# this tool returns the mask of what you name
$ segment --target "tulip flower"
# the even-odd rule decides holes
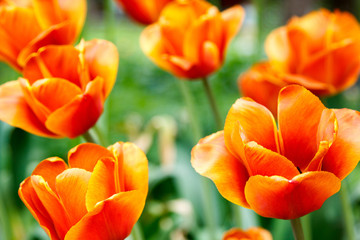
[[[242,23],[244,16],[244,11],[242,7],[238,5],[221,12],[216,7],[205,1],[201,0],[178,0],[168,4],[163,10],[159,18],[158,22],[151,25],[146,28],[141,35],[140,40],[140,44],[143,51],[151,60],[161,68],[181,78],[193,79],[205,77],[217,70],[223,64],[226,49],[232,39],[238,31]]]
[[[19,190],[19,196],[34,217],[49,236],[51,240],[92,239],[99,239],[103,240],[110,239],[125,239],[130,233],[132,228],[139,218],[144,207],[148,189],[148,162],[144,153],[135,144],[118,142],[107,148],[91,143],[81,144],[70,150],[68,156],[69,167],[61,158],[54,157],[43,160],[35,169],[31,175],[21,183]]]
[[[174,0],[145,0],[147,1],[141,0],[115,0],[130,17],[134,20],[142,24],[146,25],[151,24],[157,21],[163,8],[170,2]]]
[[[35,52],[40,48],[44,46],[53,44],[60,45],[72,44],[76,40],[82,29],[86,16],[86,0],[53,0],[49,1],[33,0],[25,0],[21,1],[11,0],[1,0],[0,5],[0,61],[4,61],[19,71],[23,68],[27,59],[31,53]]]
[[[244,230],[238,228],[234,228],[226,232],[223,237],[223,240],[271,240],[273,239],[271,233],[265,229],[258,227],[252,227],[254,228],[250,228],[246,231],[242,231]]]
[[[356,111],[347,109],[327,109],[315,95],[299,85],[290,85],[282,89],[279,94],[278,107],[278,129],[272,114],[268,109],[248,98],[240,98],[232,106],[227,116],[223,130],[201,139],[192,151],[192,165],[198,173],[209,178],[213,181],[224,198],[236,204],[252,209],[261,216],[282,219],[296,219],[320,208],[326,199],[340,190],[341,182],[356,166],[360,158],[360,113]]]
[[[13,126],[21,128],[33,134],[46,137],[65,137],[74,138],[84,133],[95,124],[103,110],[103,105],[115,82],[118,64],[118,55],[116,47],[110,42],[103,40],[94,40],[86,42],[81,42],[76,48],[70,45],[60,46],[48,46],[41,48],[38,52],[31,55],[24,68],[23,72],[24,76],[15,81],[8,82],[0,86],[0,120]]]
[[[293,84],[298,84],[303,86],[310,90],[315,94],[320,96],[336,94],[354,85],[357,80],[360,70],[360,25],[350,13],[337,11],[332,13],[322,8],[321,10],[312,12],[302,17],[293,17],[286,26],[281,27],[271,32],[267,38],[265,44],[265,49],[270,62],[259,64],[263,66],[256,65],[246,73],[240,77],[239,84],[245,96],[251,97],[256,101],[263,104],[267,101],[266,106],[270,108],[276,104],[276,97],[279,91],[284,85]],[[263,89],[258,96],[254,95],[255,89]],[[268,100],[264,99],[265,95],[265,89],[268,90]],[[268,64],[272,67],[263,67]]]

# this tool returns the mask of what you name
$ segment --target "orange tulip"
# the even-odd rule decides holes
[[[261,67],[257,64],[248,72],[242,75],[239,80],[244,96],[254,97],[254,100],[264,104],[266,100],[262,99],[264,95],[264,91],[258,96],[254,96],[255,89],[268,89],[268,93],[269,97],[267,107],[277,105],[275,100],[279,90],[285,85],[292,84],[299,84],[310,90],[317,95],[331,95],[344,90],[352,86],[356,81],[360,71],[360,25],[351,14],[344,12],[336,11],[332,13],[324,9],[310,13],[301,18],[297,17],[292,18],[287,25],[274,30],[267,38],[265,44],[265,49],[270,61],[260,65],[269,65],[272,67]]]
[[[192,165],[198,173],[209,178],[213,181],[224,198],[236,204],[252,209],[260,215],[266,217],[285,219],[294,219],[305,215],[320,208],[325,200],[340,190],[341,182],[356,166],[360,158],[360,128],[360,113],[356,111],[347,109],[327,109],[316,96],[301,86],[291,85],[280,90],[278,106],[278,130],[273,116],[268,109],[248,98],[241,98],[237,100],[228,113],[225,124],[224,130],[201,139],[192,151]]]
[[[135,144],[118,142],[107,149],[98,145],[90,143],[81,144],[70,150],[68,156],[69,168],[61,158],[54,157],[44,160],[36,167],[31,176],[22,182],[19,189],[19,196],[34,217],[52,240],[92,239],[96,240],[117,239],[125,239],[130,233],[132,228],[139,218],[144,207],[148,189],[148,163],[145,155]]]
[[[143,51],[151,60],[161,68],[179,77],[191,79],[199,78],[207,76],[217,70],[223,64],[226,49],[232,39],[238,31],[244,18],[244,11],[242,7],[238,5],[221,12],[216,7],[205,1],[201,0],[178,0],[168,4],[162,12],[158,22],[147,27],[141,35],[140,44]]]
[[[103,40],[94,40],[86,42],[81,42],[76,48],[70,45],[60,46],[49,46],[41,48],[38,52],[31,55],[23,70],[24,78],[20,78],[16,81],[10,81],[0,86],[0,120],[34,134],[46,137],[65,137],[74,138],[84,133],[96,123],[103,110],[103,105],[115,82],[118,64],[118,55],[116,47],[110,42]]]
[[[246,231],[242,231],[244,230],[238,228],[234,228],[226,232],[223,237],[223,240],[271,240],[273,239],[271,233],[265,229],[258,227],[252,227],[254,228],[250,228]]]
[[[52,44],[60,45],[71,44],[75,41],[82,29],[86,15],[86,0],[51,0],[47,1],[39,0],[0,0],[0,60],[6,62],[19,71],[22,70],[29,55],[44,46]]]
[[[147,1],[141,0],[115,0],[130,17],[136,21],[142,24],[148,25],[153,23],[157,21],[163,8],[170,2],[174,0],[145,0]]]

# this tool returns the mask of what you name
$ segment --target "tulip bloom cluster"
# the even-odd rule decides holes
[[[118,55],[116,47],[110,42],[103,40],[93,40],[88,42],[81,42],[76,48],[70,45],[60,46],[47,46],[40,49],[29,58],[23,70],[24,77],[20,78],[16,81],[10,81],[0,86],[0,120],[34,134],[47,137],[65,137],[74,138],[84,133],[96,123],[103,110],[103,105],[115,82],[118,65]]]
[[[130,233],[133,226],[140,216],[144,206],[148,190],[148,163],[145,155],[135,144],[118,142],[107,149],[98,145],[89,143],[82,144],[70,150],[68,156],[69,168],[62,159],[55,157],[44,160],[36,167],[31,176],[21,183],[19,191],[20,197],[36,219],[52,240],[89,239],[125,239]]]
[[[278,130],[273,116],[268,109],[248,98],[242,98],[236,101],[230,110],[227,116],[224,130],[201,139],[192,151],[192,164],[197,172],[213,180],[222,196],[236,204],[252,209],[257,213],[265,217],[285,219],[294,219],[305,215],[320,208],[325,200],[340,190],[341,182],[356,166],[360,158],[360,128],[360,113],[356,111],[347,109],[327,109],[316,96],[301,86],[292,85],[282,89],[279,94],[278,111]]]
[[[170,3],[164,8],[159,18],[158,22],[147,27],[143,32],[140,39],[140,44],[143,51],[151,60],[161,68],[181,78],[193,79],[205,77],[217,70],[223,64],[226,49],[232,39],[238,31],[242,23],[244,16],[244,9],[240,6],[235,6],[226,10],[222,13],[214,6],[203,0],[178,0]]]
[[[224,240],[271,240],[273,239],[270,232],[262,228],[258,227],[254,227],[244,231],[241,229],[235,228],[228,231],[224,234],[223,239]]]
[[[25,0],[21,1],[11,0],[2,0],[0,3],[0,60],[6,62],[19,71],[23,68],[29,55],[44,46],[54,44],[58,45],[71,44],[75,41],[82,29],[86,15],[86,0],[54,0],[50,1],[36,0]]]
[[[274,30],[270,34],[267,38],[265,44],[265,49],[270,61],[257,64],[239,78],[239,87],[245,96],[253,98],[256,101],[268,107],[274,114],[276,111],[276,100],[279,90],[286,85],[291,84],[299,84],[310,90],[317,95],[331,95],[344,90],[352,86],[356,81],[360,71],[360,26],[355,17],[349,13],[337,11],[332,13],[322,8],[321,10],[312,12],[302,18],[296,17],[292,18],[287,25]]]
[[[115,0],[130,17],[139,23],[147,25],[147,24],[151,24],[157,21],[163,8],[170,2],[174,0],[145,0],[147,1],[141,0]]]

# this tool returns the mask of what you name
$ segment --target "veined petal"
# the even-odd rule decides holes
[[[309,172],[298,175],[291,180],[278,176],[267,177],[265,176],[254,176],[249,179],[245,187],[245,192],[246,198],[250,206],[255,212],[264,217],[284,219],[293,219],[298,218],[318,209],[321,207],[325,200],[340,190],[341,180],[331,173],[322,171],[323,172]]]
[[[206,41],[211,42],[219,49],[223,44],[222,25],[222,21],[221,16],[219,12],[216,7],[208,8],[208,12],[195,21],[186,32],[185,35],[183,45],[183,53],[185,58],[192,62],[196,64],[201,64],[202,60],[202,54],[203,46]]]
[[[35,169],[33,170],[32,175],[38,175],[44,178],[44,179],[52,190],[54,192],[56,192],[55,181],[57,176],[68,168],[66,164],[61,158],[56,157],[53,157],[46,159],[39,163]]]
[[[279,129],[280,134],[283,141],[284,151],[282,154],[292,161],[296,167],[299,167],[303,171],[317,152],[319,143],[316,135],[322,114],[323,110],[326,109],[319,99],[311,93],[311,92],[300,86],[292,85],[282,89],[279,95],[278,113]]]
[[[135,191],[122,192],[112,196],[108,199],[97,204],[93,211],[89,213],[70,229],[64,240],[90,239],[94,240],[113,239],[125,239],[131,232],[133,226],[139,218],[144,207],[146,195],[144,195],[142,191],[135,190]]]
[[[34,113],[26,101],[20,85],[20,81],[10,81],[0,86],[0,120],[1,120],[13,126],[21,128],[33,134],[46,137],[56,137],[56,135],[48,130],[44,126]]]
[[[353,126],[360,126],[360,116],[359,112],[353,110],[347,109],[337,109],[333,111],[335,112],[338,123],[338,131],[336,139],[331,146],[323,161],[322,170],[331,172],[335,174],[338,178],[343,179],[355,168],[359,161],[360,157],[360,129]]]
[[[246,157],[246,161],[249,169],[248,170],[250,176],[260,175],[265,176],[271,176],[276,175],[281,176],[290,180],[294,177],[299,174],[299,172],[292,162],[283,156],[277,153],[267,149],[259,145],[255,142],[250,142],[244,145],[244,153]]]
[[[108,41],[96,39],[91,41],[85,42],[85,47],[84,51],[86,64],[88,65],[89,74],[92,80],[98,76],[103,77],[104,81],[103,93],[104,99],[108,96],[114,86],[117,74],[118,67],[119,57],[117,49],[115,45]]]
[[[109,198],[116,193],[115,180],[115,162],[113,158],[101,158],[97,163],[91,175],[91,176],[86,194],[86,208],[89,213],[95,208],[97,203],[101,202]]]
[[[31,178],[31,182],[36,194],[43,205],[47,213],[48,213],[60,239],[63,239],[68,231],[72,225],[67,214],[63,204],[62,204],[57,196],[51,189],[49,186],[41,176],[33,175],[29,178]]]
[[[33,216],[39,223],[40,225],[51,238],[51,239],[56,240],[60,240],[62,239],[60,233],[58,234],[57,230],[54,225],[50,215],[49,214],[40,200],[32,185],[31,177],[29,177],[23,181],[20,185],[20,187],[18,193],[21,200],[22,200]]]
[[[18,56],[18,62],[21,66],[25,65],[28,58],[31,54],[36,52],[42,47],[50,45],[65,45],[73,43],[77,37],[74,34],[74,30],[70,24],[72,24],[68,21],[54,25],[47,29],[43,31],[33,39],[29,43],[26,47],[22,48]]]
[[[251,67],[248,71],[240,75],[238,81],[238,86],[244,97],[248,97],[252,99],[262,105],[267,107],[271,111],[274,116],[277,116],[277,105],[278,95],[282,87],[286,86],[288,84],[282,80],[280,76],[279,76],[268,62],[264,62],[255,65]]]
[[[164,42],[161,31],[161,27],[157,24],[153,24],[144,29],[145,30],[141,33],[140,40],[140,45],[145,55],[146,55],[155,63],[161,68],[168,71],[177,73],[179,76],[181,72],[178,67],[173,65],[169,60],[170,56]]]
[[[123,179],[115,179],[115,181],[120,181],[120,185],[124,187],[121,191],[125,191],[140,190],[146,195],[148,191],[148,162],[146,156],[142,150],[134,144],[129,142],[124,143],[122,142],[118,142],[108,147],[109,151],[112,152],[115,158],[115,177],[121,178]]]
[[[221,131],[204,138],[200,140],[198,144],[192,149],[191,156],[191,163],[194,169],[200,174],[211,179],[214,182],[222,196],[228,200],[234,203],[248,208],[249,206],[245,198],[244,191],[245,184],[249,177],[249,175],[245,167],[240,160],[235,158],[227,149],[225,145],[223,131]]]
[[[83,26],[85,20],[86,14],[86,1],[84,0],[33,0],[34,11],[35,11],[37,18],[43,29],[45,29],[57,24],[67,21],[69,21],[71,26],[75,29],[74,33],[76,38],[80,32]]]
[[[91,175],[91,173],[85,170],[76,168],[72,168],[64,171],[56,177],[56,191],[60,199],[63,204],[65,209],[68,214],[71,225],[76,224],[87,212],[85,202],[85,198],[88,187],[88,185]]]
[[[93,170],[98,161],[102,158],[112,158],[113,156],[110,151],[109,152],[106,148],[96,144],[92,143],[82,143],[84,144],[80,144],[73,148],[69,151],[68,156],[69,166],[72,168],[80,168],[90,172],[93,172]]]
[[[11,65],[16,67],[17,69],[21,69],[22,65],[17,62],[18,55],[23,48],[34,38],[42,31],[38,23],[32,10],[29,8],[18,7],[14,5],[11,6],[1,6],[0,9],[0,58],[7,60]]]
[[[103,78],[98,78],[88,83],[87,89],[83,95],[79,95],[72,101],[57,110],[50,115],[47,119],[45,124],[48,129],[56,133],[61,136],[65,136],[71,138],[77,137],[85,132],[91,128],[96,122],[100,116],[103,110],[103,99],[101,90],[103,86]]]
[[[248,98],[240,98],[232,106],[226,118],[224,130],[225,142],[229,151],[235,155],[242,156],[237,150],[237,146],[238,142],[233,141],[234,135],[240,135],[240,137],[243,141],[245,143],[253,141],[266,148],[275,152],[279,152],[277,141],[277,131],[274,118],[270,111],[261,105]],[[234,127],[238,124],[238,128]],[[240,129],[237,132],[236,129]]]
[[[52,112],[64,106],[75,99],[77,96],[82,94],[81,90],[79,87],[65,79],[57,78],[50,78],[46,79],[42,79],[34,82],[31,88],[32,93],[37,100],[50,111]]]
[[[62,78],[76,85],[82,90],[82,85],[80,84],[78,68],[79,68],[79,51],[70,45],[60,46],[55,46],[51,45],[42,48],[36,53],[31,56],[26,63],[23,72],[25,78],[28,79],[31,84],[40,79],[47,78]]]
[[[225,52],[227,47],[230,42],[235,36],[239,30],[242,24],[245,17],[245,13],[244,8],[239,5],[236,5],[232,7],[227,9],[222,12],[221,13],[221,18],[223,19],[224,35],[223,45],[224,46],[220,47],[220,52]]]

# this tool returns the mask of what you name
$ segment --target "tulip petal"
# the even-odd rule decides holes
[[[108,96],[114,86],[117,74],[119,59],[118,51],[115,45],[108,41],[96,39],[91,41],[85,42],[85,60],[88,65],[89,74],[91,79],[95,79],[98,76],[103,77],[104,81],[103,93],[104,99]]]
[[[282,154],[293,162],[295,166],[300,168],[303,171],[316,154],[319,143],[317,137],[318,126],[324,109],[326,109],[319,99],[309,91],[302,87],[297,85],[291,85],[282,89],[279,95],[278,115],[279,127],[279,131],[283,140],[284,150]]]
[[[76,137],[82,134],[91,128],[96,122],[100,116],[103,110],[103,99],[101,90],[103,85],[103,79],[99,77],[88,84],[87,89],[83,95],[79,95],[71,102],[70,102],[61,108],[52,113],[47,119],[45,124],[48,129],[55,133],[62,136],[66,136],[70,138]]]
[[[282,81],[280,77],[275,73],[271,66],[268,62],[264,62],[255,65],[251,67],[251,69],[241,75],[238,80],[238,86],[244,97],[248,97],[252,99],[262,105],[268,108],[272,113],[275,117],[277,114],[277,105],[278,95],[282,87],[287,86],[286,82]]]
[[[175,66],[169,61],[170,57],[166,48],[162,35],[161,31],[161,27],[157,24],[153,24],[144,29],[145,30],[141,33],[140,40],[140,45],[145,55],[146,55],[155,63],[161,68],[168,71],[172,72],[177,75],[184,76],[183,71],[179,67]]]
[[[77,86],[70,82],[65,79],[57,78],[47,78],[49,79],[44,79],[36,81],[32,86],[31,90],[35,98],[45,106],[51,112],[55,111],[70,102],[78,96],[82,94],[81,89]]]
[[[114,159],[110,158],[103,158],[99,160],[94,169],[89,182],[88,189],[86,195],[86,208],[89,213],[96,207],[96,204],[109,198],[116,193],[114,174],[115,174],[115,164]]]
[[[288,219],[293,219],[298,218],[318,209],[321,207],[325,200],[340,190],[341,180],[339,179],[333,174],[329,172],[308,172],[297,176],[290,180],[284,178],[279,176],[265,177],[267,176],[254,176],[249,179],[245,187],[245,193],[248,203],[255,212],[262,216],[271,218]]]
[[[194,22],[186,32],[185,35],[183,45],[183,51],[184,57],[195,64],[201,64],[204,59],[200,58],[202,57],[203,46],[206,41],[213,43],[218,50],[223,45],[222,24],[221,16],[216,7],[213,7],[208,10],[207,14],[202,16]]]
[[[107,148],[112,152],[116,159],[115,162],[115,171],[119,172],[115,174],[115,179],[118,175],[118,179],[114,181],[120,181],[118,186],[123,186],[123,188],[118,188],[117,191],[122,190],[120,191],[142,190],[146,195],[148,190],[148,162],[146,156],[142,150],[134,144],[129,142],[125,143],[119,142]]]
[[[43,125],[47,118],[50,114],[51,113],[49,109],[45,106],[37,99],[32,90],[32,86],[30,84],[28,80],[20,77],[18,80],[21,86],[25,100],[41,123],[42,123]]]
[[[98,161],[102,158],[110,158],[114,156],[106,149],[106,148],[96,144],[92,143],[85,143],[78,145],[70,150],[68,154],[69,167],[74,168],[80,168],[90,172],[93,172],[93,170]]]
[[[14,6],[0,6],[0,59],[4,59],[11,65],[20,70],[22,66],[18,64],[17,59],[19,52],[34,38],[41,32],[40,26],[39,26],[34,14],[32,10],[29,8],[18,7],[13,5]]]
[[[57,233],[61,240],[63,239],[68,231],[72,225],[69,219],[63,204],[62,204],[57,196],[51,189],[41,176],[33,175],[29,178],[31,178],[31,182],[36,194],[40,200],[49,216],[51,217],[51,220],[55,227]]]
[[[259,145],[255,142],[250,142],[244,145],[244,151],[249,169],[248,171],[250,176],[260,175],[265,176],[271,176],[276,175],[281,176],[290,180],[294,177],[299,174],[297,169],[292,162],[287,159],[281,155],[277,153],[267,149]]]
[[[56,137],[56,135],[45,128],[43,124],[39,120],[34,113],[26,101],[20,85],[20,81],[10,81],[0,86],[0,120],[1,120],[13,126],[21,128],[33,134],[46,137]]]
[[[64,240],[89,239],[95,240],[112,239],[125,239],[131,232],[132,228],[140,216],[144,206],[146,194],[145,196],[142,191],[135,191],[123,192],[117,194],[104,201],[97,204],[94,210],[86,215],[75,225],[70,229]]]
[[[18,62],[21,66],[25,65],[28,58],[31,54],[36,52],[42,47],[50,45],[65,45],[70,44],[74,42],[76,37],[74,34],[74,29],[70,27],[69,21],[54,25],[47,29],[43,31],[33,39],[31,41],[27,46],[22,49],[18,56]]]
[[[271,64],[277,68],[275,69],[288,71],[291,70],[287,68],[290,68],[285,64],[290,61],[291,61],[292,57],[292,52],[290,48],[289,41],[287,37],[287,28],[285,27],[281,27],[274,30],[270,33],[266,39],[265,44],[265,51],[270,60]]]
[[[73,46],[69,45],[63,46],[47,46],[42,48],[35,54],[30,57],[27,62],[24,68],[23,73],[25,78],[29,80],[30,84],[32,84],[36,81],[40,79],[47,78],[61,78],[65,79],[81,88],[83,87],[80,83],[78,70],[79,62],[79,57],[78,59],[79,52]]]
[[[87,212],[85,201],[85,198],[88,187],[88,183],[90,179],[91,173],[85,170],[76,168],[72,168],[64,171],[56,177],[56,187],[57,193],[66,210],[68,214],[71,225],[76,224]]]
[[[194,169],[200,174],[211,179],[215,184],[221,195],[226,199],[234,203],[248,208],[249,206],[245,198],[244,191],[245,184],[249,177],[249,175],[245,167],[241,162],[241,161],[233,157],[227,149],[225,145],[223,131],[221,131],[204,138],[200,140],[198,144],[192,149],[191,156],[191,163]]]
[[[223,238],[223,240],[271,240],[273,239],[271,233],[265,229],[263,229],[259,227],[252,227],[245,231],[239,228],[234,228],[226,232],[226,233]]]
[[[32,173],[32,175],[38,175],[44,178],[44,179],[48,184],[52,191],[56,192],[55,181],[57,176],[68,168],[65,162],[60,158],[56,157],[54,157],[46,159],[39,163]]]
[[[225,142],[230,152],[231,152],[235,155],[242,156],[237,150],[237,146],[238,142],[234,141],[234,135],[240,135],[240,137],[243,141],[245,143],[253,141],[266,148],[275,152],[278,152],[277,135],[277,131],[275,121],[270,111],[263,106],[247,98],[239,98],[232,106],[226,118],[224,130]],[[235,125],[239,125],[240,128],[235,128]],[[233,132],[237,129],[240,131]]]
[[[57,231],[49,214],[42,203],[41,202],[34,189],[32,185],[31,178],[30,176],[29,178],[25,179],[20,185],[19,191],[18,192],[19,196],[29,210],[33,216],[39,223],[40,225],[51,238],[51,239],[56,240],[62,240],[61,235],[58,235]]]
[[[324,157],[327,153],[331,145],[335,141],[338,129],[338,125],[336,117],[334,111],[330,109],[324,109],[322,113],[317,132],[317,137],[318,149],[315,155],[306,168],[304,172],[309,171],[320,171],[322,167],[322,162]]]
[[[33,0],[33,5],[37,18],[43,29],[45,29],[57,24],[61,23],[65,21],[69,21],[71,26],[75,29],[75,39],[80,32],[84,23],[86,15],[86,0],[61,0],[63,1],[55,0]]]
[[[360,126],[360,113],[356,111],[347,109],[339,109],[335,111],[334,109],[338,123],[338,131],[336,139],[331,146],[323,161],[322,166],[322,170],[331,172],[335,174],[338,178],[343,179],[355,168],[359,161],[360,157],[360,142],[359,138],[360,134],[360,129],[353,126]]]
[[[223,20],[223,25],[225,34],[224,38],[223,47],[220,47],[220,52],[225,52],[227,47],[230,42],[235,36],[239,30],[242,24],[245,17],[245,12],[244,8],[239,5],[236,5],[232,7],[227,9],[220,13]]]

